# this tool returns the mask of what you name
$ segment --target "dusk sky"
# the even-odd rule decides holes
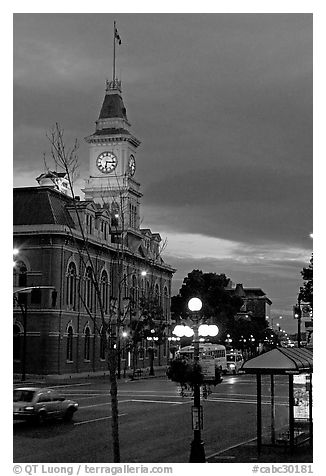
[[[177,269],[173,282],[173,294],[177,293],[185,276],[194,269],[225,274],[235,283],[241,283],[246,287],[261,287],[272,302],[272,317],[287,330],[295,332],[296,324],[291,313],[302,281],[300,272],[309,262],[312,252],[312,112],[313,31],[311,14],[224,14],[220,13],[139,14],[45,14],[14,14],[14,161],[14,186],[36,186],[35,178],[44,171],[43,152],[50,152],[46,134],[57,121],[64,128],[67,144],[79,139],[80,189],[88,173],[88,146],[83,138],[94,132],[105,92],[105,81],[112,78],[113,23],[115,19],[122,42],[117,48],[117,75],[122,81],[124,103],[134,133],[142,142],[138,150],[136,180],[140,182],[142,191],[142,227],[148,227],[168,240],[163,259]]]

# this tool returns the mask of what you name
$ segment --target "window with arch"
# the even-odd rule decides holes
[[[90,330],[89,326],[86,326],[84,333],[84,360],[90,361]]]
[[[21,329],[19,325],[18,324],[14,324],[13,327],[13,359],[16,360],[16,361],[21,359]]]
[[[109,288],[108,275],[107,273],[104,269],[101,274],[100,282],[101,296],[102,304],[104,312],[106,313],[108,312],[109,292]]]
[[[119,223],[120,213],[120,208],[118,203],[116,202],[112,202],[111,207],[111,225],[114,227],[118,227]]]
[[[66,277],[66,303],[69,309],[75,309],[76,305],[76,287],[77,277],[76,266],[74,262],[70,262],[68,266]]]
[[[141,278],[141,297],[144,297],[145,295],[145,279],[143,278]]]
[[[134,274],[132,277],[132,278],[130,294],[131,301],[131,305],[134,307],[138,306],[137,305],[138,299],[138,293],[137,278]]]
[[[123,296],[124,298],[128,297],[128,289],[127,274],[124,274],[123,281]]]
[[[73,327],[70,325],[69,324],[67,331],[67,338],[66,357],[67,361],[73,362]]]
[[[92,274],[92,270],[90,266],[89,265],[86,269],[84,277],[84,302],[86,307],[90,310],[92,310],[93,302],[93,289]]]
[[[158,283],[156,283],[154,292],[155,294],[155,299],[157,303],[157,305],[158,305],[162,304],[160,302],[160,296],[159,287]]]
[[[105,360],[106,356],[106,343],[107,339],[106,332],[105,328],[102,326],[100,334],[100,358],[101,360]]]
[[[146,296],[148,299],[150,292],[150,283],[147,279],[146,281]]]
[[[163,305],[164,317],[166,318],[168,317],[169,301],[168,290],[166,286],[164,288],[164,300]]]
[[[20,287],[27,286],[27,268],[24,262],[22,261],[16,261],[14,264],[14,286],[18,286]]]

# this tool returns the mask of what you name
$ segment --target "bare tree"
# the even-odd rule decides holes
[[[51,146],[51,156],[57,167],[65,172],[67,178],[69,183],[69,189],[72,199],[72,204],[77,222],[77,232],[67,225],[69,228],[70,236],[73,240],[81,262],[84,269],[91,268],[90,279],[95,293],[96,305],[96,310],[100,313],[101,327],[102,331],[107,338],[105,342],[107,360],[110,377],[111,413],[112,411],[111,428],[114,462],[120,462],[120,450],[118,416],[118,400],[117,369],[118,351],[116,343],[117,339],[111,321],[107,322],[103,300],[102,298],[101,287],[96,264],[91,253],[89,239],[82,221],[79,207],[79,203],[74,193],[74,181],[78,167],[78,155],[77,157],[78,144],[76,140],[71,149],[66,148],[64,140],[64,132],[57,122],[55,126],[48,138]],[[97,324],[96,316],[90,308],[85,300],[79,283],[78,293],[81,301],[87,313],[91,319],[97,332],[100,333],[100,329]]]
[[[51,148],[51,158],[57,169],[63,171],[68,181],[69,189],[72,199],[70,208],[73,212],[76,228],[74,229],[67,223],[70,238],[74,243],[80,262],[80,267],[83,271],[90,270],[88,277],[94,290],[96,304],[95,309],[90,307],[85,297],[79,280],[78,293],[81,302],[87,314],[92,321],[97,333],[107,336],[105,343],[107,361],[110,377],[111,412],[112,411],[111,428],[114,462],[120,462],[120,451],[118,413],[118,378],[120,378],[121,346],[120,333],[121,329],[126,323],[132,312],[137,316],[135,329],[130,329],[133,333],[133,342],[135,343],[141,334],[144,338],[144,333],[139,331],[146,325],[154,327],[158,323],[161,313],[155,300],[153,289],[146,300],[144,294],[141,301],[136,302],[134,296],[128,297],[125,292],[128,284],[128,278],[135,273],[139,265],[135,252],[127,241],[128,237],[126,230],[128,215],[128,202],[126,194],[125,181],[128,177],[116,178],[114,189],[110,190],[109,183],[101,198],[101,209],[108,212],[110,216],[111,234],[115,257],[114,263],[115,279],[109,307],[109,316],[107,320],[106,307],[103,298],[97,258],[93,251],[92,244],[84,224],[81,209],[81,203],[74,194],[74,184],[78,170],[78,144],[77,139],[70,149],[66,147],[63,130],[57,122],[51,133],[47,135]],[[160,260],[160,255],[166,245],[166,240],[153,257],[152,261],[147,260],[147,264],[152,267],[154,263]],[[133,361],[136,354],[136,345],[133,349]],[[99,312],[100,318],[100,325],[98,325],[97,316]],[[108,203],[108,195],[110,195],[110,203]],[[45,158],[45,165],[49,171]]]

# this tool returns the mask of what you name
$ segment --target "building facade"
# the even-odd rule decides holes
[[[108,332],[116,335],[116,342],[119,347],[119,371],[135,367],[147,367],[151,365],[163,365],[168,359],[168,341],[165,337],[170,323],[171,280],[175,270],[163,261],[161,254],[162,241],[159,234],[140,227],[140,213],[141,199],[140,184],[136,180],[137,149],[141,143],[132,133],[123,100],[120,80],[107,82],[105,96],[94,133],[86,138],[89,148],[89,176],[85,179],[84,201],[70,192],[66,175],[48,171],[37,178],[39,186],[20,188],[14,190],[14,309],[14,372],[39,375],[107,372],[106,345]],[[141,334],[136,344],[132,345],[132,332],[146,316],[150,337]],[[148,319],[149,303],[155,303],[155,313]],[[162,334],[154,340],[158,327]]]
[[[239,313],[234,317],[237,319],[242,319],[256,322],[263,326],[266,324],[266,316],[270,316],[272,302],[267,296],[265,292],[260,288],[245,287],[241,284],[237,284],[232,292],[243,300],[243,304],[241,308]]]

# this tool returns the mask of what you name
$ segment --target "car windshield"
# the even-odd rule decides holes
[[[227,355],[227,361],[234,362],[235,360],[235,356],[233,355]]]
[[[29,390],[20,390],[18,389],[13,391],[13,401],[15,402],[22,401],[27,402],[31,402],[35,393],[35,391]]]

